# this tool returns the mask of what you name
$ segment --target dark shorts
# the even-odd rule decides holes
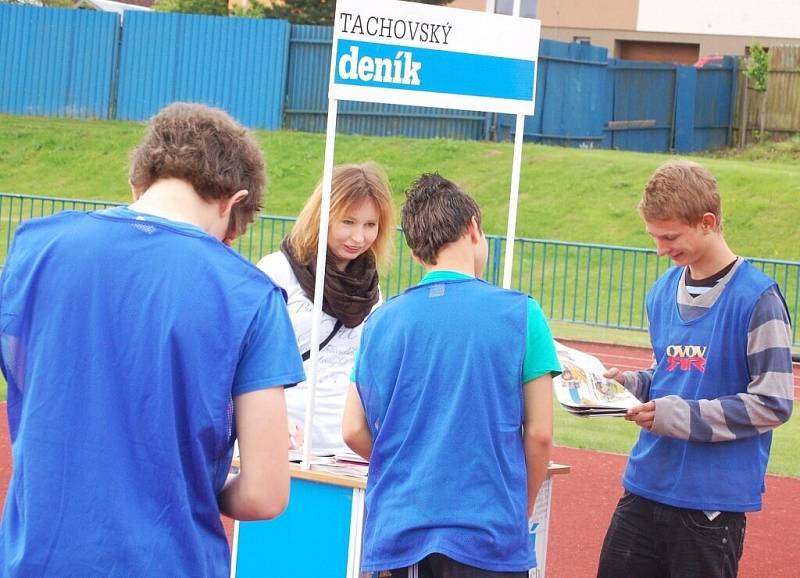
[[[416,578],[528,578],[528,572],[497,572],[484,570],[463,564],[438,553],[434,553],[426,557],[417,564]],[[382,572],[380,576],[389,576],[393,578],[415,578],[415,574],[411,568],[392,569],[388,574]]]
[[[643,578],[734,578],[737,574],[739,561],[742,554],[746,523],[745,513],[739,512],[722,512],[710,520],[703,511],[670,507],[626,492],[620,500],[614,513],[601,551],[597,578],[638,577]]]

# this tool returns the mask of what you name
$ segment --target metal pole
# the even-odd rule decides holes
[[[517,113],[516,118],[514,148],[512,166],[512,173],[508,220],[504,263],[503,288],[510,289],[513,264],[513,259],[519,192],[519,185],[521,166],[522,147],[524,136],[524,126],[525,116]],[[514,0],[513,11],[513,17],[519,17],[521,0]]]
[[[329,98],[326,135],[326,142],[323,173],[323,182],[317,255],[317,261],[312,319],[310,358],[310,370],[307,381],[308,389],[304,425],[305,439],[303,449],[301,468],[305,470],[310,469],[310,458],[312,446],[313,422],[319,351],[320,325],[322,310],[326,261],[332,175],[334,156],[336,121],[338,108],[338,100]]]

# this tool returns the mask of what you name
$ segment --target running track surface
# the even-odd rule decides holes
[[[556,476],[554,481],[548,547],[546,575],[550,578],[587,578],[595,575],[596,565],[606,528],[622,490],[620,483],[627,456],[561,447],[556,447],[553,453],[553,461],[571,466],[570,474]],[[800,549],[796,545],[797,520],[800,515],[800,480],[767,475],[763,511],[749,514],[744,553],[738,578],[797,578],[800,574]],[[651,353],[646,349],[590,343],[580,343],[562,340],[565,344],[598,356],[607,367],[615,366],[621,369],[633,369],[649,366]],[[4,500],[11,471],[11,455],[7,428],[4,424],[0,429],[0,498]],[[795,399],[800,399],[800,369],[794,364]],[[230,538],[232,525],[230,519],[222,518]],[[5,403],[0,405],[1,413],[5,414]]]

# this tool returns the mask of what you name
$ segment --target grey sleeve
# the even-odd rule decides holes
[[[655,364],[648,369],[635,371],[627,371],[623,373],[623,386],[636,398],[643,402],[649,401],[649,393],[655,369]]]
[[[788,421],[793,409],[793,381],[791,355],[791,326],[784,302],[774,287],[764,293],[754,309],[748,330],[747,345],[747,360],[751,377],[745,392],[713,399],[685,400],[677,396],[666,396],[656,400],[656,412],[652,432],[661,435],[697,442],[719,442],[751,437],[766,432]]]

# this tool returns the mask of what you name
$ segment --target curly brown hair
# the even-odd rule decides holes
[[[190,183],[199,196],[209,202],[229,198],[241,190],[247,190],[249,195],[233,206],[228,231],[234,236],[242,235],[249,223],[253,222],[263,205],[263,191],[266,180],[264,157],[252,134],[224,111],[201,104],[178,102],[169,105],[150,119],[145,137],[132,153],[129,177],[132,185],[137,191],[145,191],[160,179],[175,178]]]

